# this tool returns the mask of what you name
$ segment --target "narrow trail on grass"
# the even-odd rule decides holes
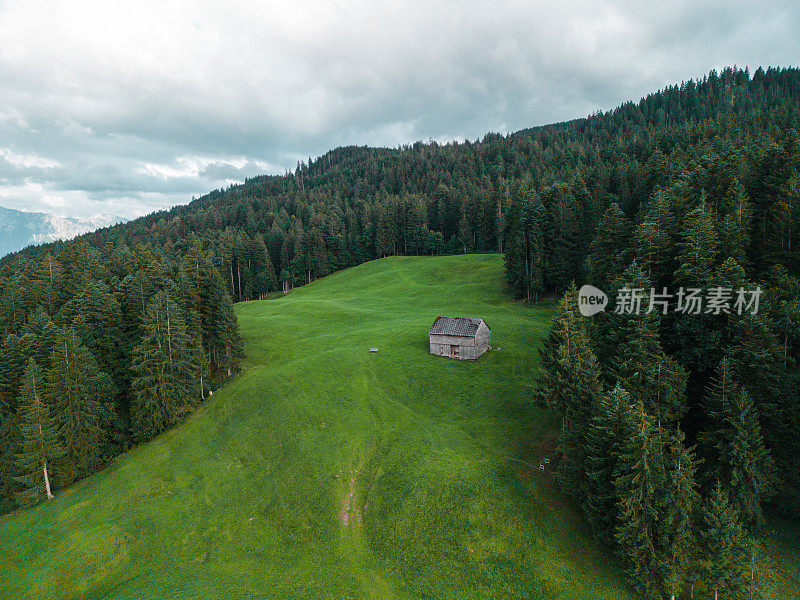
[[[354,475],[350,477],[349,484],[349,489],[343,500],[341,515],[342,526],[346,528],[349,526],[354,529],[354,536],[356,526],[360,526],[362,522],[362,514],[361,510],[357,505],[355,497],[356,487],[356,481],[357,469]]]

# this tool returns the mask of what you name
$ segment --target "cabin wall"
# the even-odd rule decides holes
[[[454,336],[438,335],[430,334],[430,353],[435,355],[449,357],[451,356],[451,345],[459,346],[459,359],[473,359],[478,357],[483,352],[477,353],[475,345],[475,338]]]
[[[488,350],[490,343],[491,332],[486,324],[482,322],[479,326],[475,336],[475,346],[474,350],[475,354],[472,358],[477,358],[479,357]]]

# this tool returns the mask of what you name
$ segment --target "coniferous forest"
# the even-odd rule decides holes
[[[643,597],[675,596],[696,583],[729,596],[747,591],[765,513],[776,511],[796,516],[800,510],[800,139],[800,69],[745,70],[729,68],[583,119],[460,143],[419,143],[399,148],[338,148],[281,176],[261,176],[178,207],[64,242],[29,248],[0,260],[0,494],[8,508],[33,504],[100,468],[118,454],[176,424],[235,372],[243,354],[232,303],[269,297],[349,266],[391,254],[504,253],[508,284],[522,302],[558,301],[530,400],[558,411],[562,424],[557,446],[556,473],[605,544],[616,551]],[[753,288],[762,289],[759,312],[687,314],[674,310],[616,314],[612,311],[620,289],[652,290]],[[586,281],[610,293],[610,309],[589,319],[578,314],[577,288]]]

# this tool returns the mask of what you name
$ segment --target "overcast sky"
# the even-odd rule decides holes
[[[261,173],[281,173],[299,160],[347,144],[395,146],[417,140],[477,139],[488,131],[505,132],[586,115],[727,65],[798,65],[800,54],[800,2],[787,2],[578,0],[505,2],[379,2],[319,1],[249,2],[93,1],[45,2],[0,0],[0,206],[83,217],[100,213],[131,217],[187,201],[208,191]]]

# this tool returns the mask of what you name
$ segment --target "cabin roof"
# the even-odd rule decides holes
[[[478,328],[483,321],[481,318],[467,318],[457,317],[437,316],[429,332],[430,335],[442,335],[462,337],[475,337]]]

